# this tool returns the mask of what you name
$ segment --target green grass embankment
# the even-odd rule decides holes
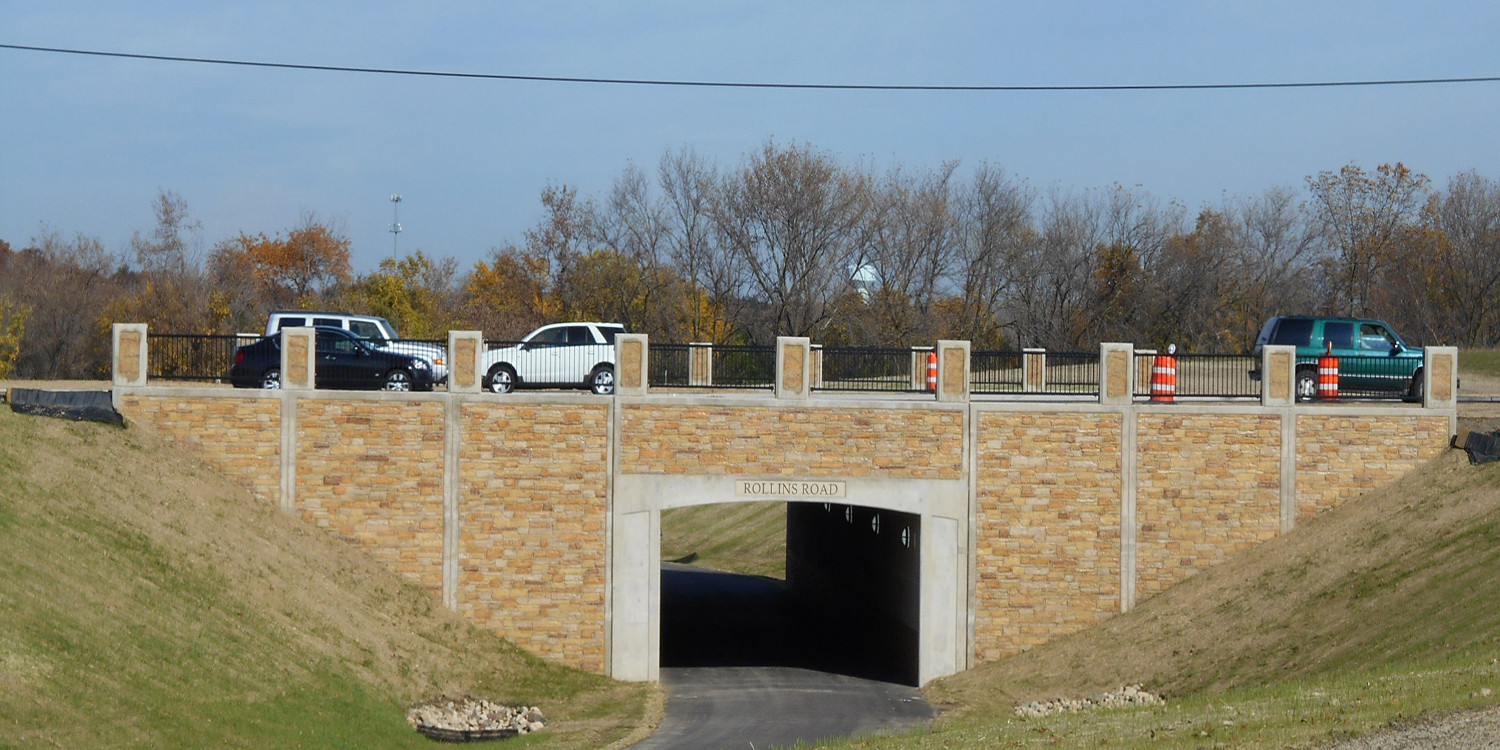
[[[470,695],[541,706],[553,721],[548,730],[507,746],[591,748],[617,743],[639,727],[655,694],[648,686],[623,684],[542,662],[441,607],[434,596],[388,572],[351,546],[274,509],[146,431],[17,415],[0,409],[0,747],[309,748],[430,747],[404,720],[408,705],[441,695]]]

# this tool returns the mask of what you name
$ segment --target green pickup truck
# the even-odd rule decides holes
[[[1339,390],[1341,395],[1383,397],[1398,395],[1409,400],[1422,400],[1424,350],[1409,345],[1388,325],[1381,321],[1369,319],[1304,316],[1278,316],[1267,321],[1259,333],[1253,352],[1258,362],[1264,345],[1296,346],[1296,397],[1298,401],[1309,401],[1317,398],[1317,360],[1331,348],[1331,354],[1339,359]],[[1258,380],[1260,376],[1258,369],[1251,372],[1251,377]]]

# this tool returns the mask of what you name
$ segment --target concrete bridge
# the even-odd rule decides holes
[[[542,657],[629,681],[657,678],[661,651],[661,514],[664,509],[715,503],[788,503],[787,585],[805,596],[850,603],[910,634],[918,684],[1019,651],[1099,622],[1246,548],[1289,531],[1298,522],[1399,477],[1444,450],[1456,426],[1456,350],[1429,347],[1424,404],[1297,405],[1293,398],[1295,355],[1289,348],[1269,346],[1261,364],[1267,378],[1261,403],[1141,403],[1133,399],[1135,371],[1130,344],[1101,345],[1098,399],[1063,403],[971,398],[968,342],[940,341],[937,394],[900,397],[825,395],[810,389],[812,350],[805,338],[778,341],[775,393],[660,393],[646,387],[647,338],[622,335],[617,343],[618,391],[614,398],[551,392],[498,395],[479,392],[479,333],[450,333],[451,390],[419,394],[314,391],[310,341],[281,347],[308,357],[283,367],[286,388],[278,392],[156,385],[145,381],[147,335],[143,325],[115,326],[114,399],[131,421],[175,439],[269,502],[354,544],[439,597],[446,605]]]

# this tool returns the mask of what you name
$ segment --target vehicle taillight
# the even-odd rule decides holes
[[[243,350],[236,350],[234,360],[235,364],[242,364],[245,357]]]

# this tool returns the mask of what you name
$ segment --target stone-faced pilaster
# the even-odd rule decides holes
[[[146,324],[118,323],[112,325],[112,383],[116,386],[146,386],[148,363],[148,328]]]
[[[1430,346],[1424,348],[1423,384],[1423,404],[1424,408],[1456,409],[1458,384],[1457,347],[1448,347]]]
[[[1295,402],[1295,380],[1296,346],[1269,345],[1263,347],[1260,364],[1262,392],[1262,404],[1266,406],[1292,406]]]
[[[1026,392],[1037,393],[1046,391],[1046,348],[1028,348],[1023,350],[1022,363],[1022,390]]]
[[[281,329],[281,344],[280,348],[281,360],[281,388],[289,390],[311,390],[315,388],[316,346],[315,330],[309,327],[289,327]]]
[[[1100,393],[1100,403],[1108,405],[1131,404],[1133,395],[1134,347],[1129,343],[1101,343],[1099,363]]]
[[[484,347],[482,333],[478,331],[450,331],[448,338],[448,351],[449,367],[448,388],[449,392],[476,393],[481,390],[480,362]]]
[[[616,394],[623,396],[645,396],[648,392],[648,362],[649,340],[646,334],[622,334],[616,334],[615,342],[616,354]]]
[[[969,400],[970,347],[971,341],[939,340],[937,346],[939,373],[936,398],[941,402],[960,402]]]
[[[775,396],[780,399],[806,399],[810,396],[809,378],[811,359],[810,354],[811,347],[809,338],[804,337],[778,337],[776,347],[776,365]]]
[[[689,373],[688,382],[690,386],[713,386],[713,344],[709,342],[694,342],[689,345]]]

